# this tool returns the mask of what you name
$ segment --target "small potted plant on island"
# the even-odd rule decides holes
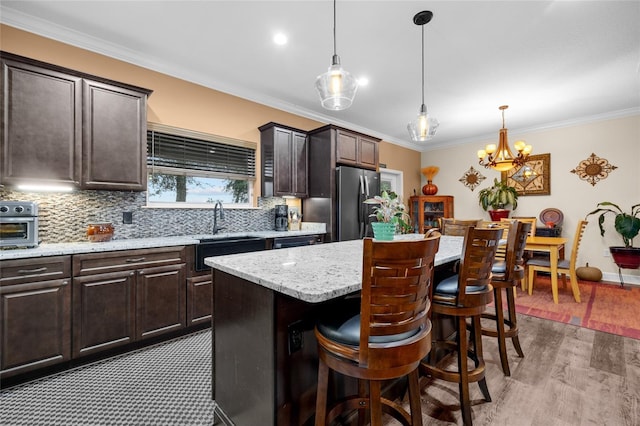
[[[377,218],[377,222],[372,222],[372,226],[375,238],[379,240],[393,240],[393,237],[398,230],[401,233],[406,233],[411,231],[410,218],[402,201],[394,192],[383,191],[381,195],[365,200],[364,203],[376,205],[373,209],[373,213],[369,216]]]
[[[619,268],[636,269],[640,268],[640,247],[633,247],[633,240],[640,232],[640,204],[632,205],[630,213],[626,213],[617,205],[613,203],[605,201],[597,204],[597,209],[587,214],[587,217],[593,214],[601,213],[598,219],[598,223],[601,235],[604,236],[606,230],[603,226],[606,215],[610,213],[614,215],[614,226],[616,231],[622,238],[624,246],[613,246],[609,247],[612,256],[614,261]]]
[[[492,221],[498,221],[502,218],[508,218],[510,211],[506,207],[511,206],[514,211],[517,207],[518,193],[516,189],[510,186],[505,182],[499,181],[495,177],[494,184],[492,187],[482,189],[478,194],[480,206],[489,213]]]

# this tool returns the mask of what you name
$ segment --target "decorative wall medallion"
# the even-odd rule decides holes
[[[481,174],[471,166],[463,175],[459,180],[461,182],[472,191],[483,181],[486,177]]]
[[[530,155],[527,161],[523,165],[515,167],[507,171],[501,172],[502,181],[506,181],[508,185],[515,188],[520,196],[529,195],[550,195],[550,154]]]
[[[590,157],[585,160],[582,160],[576,168],[570,171],[575,174],[582,180],[587,180],[593,187],[599,181],[607,178],[609,173],[618,168],[617,167],[609,163],[608,160],[601,158],[592,153]]]

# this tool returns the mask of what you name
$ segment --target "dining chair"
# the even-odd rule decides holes
[[[492,299],[491,270],[503,230],[477,227],[466,228],[461,259],[459,273],[444,279],[434,286],[432,300],[433,315],[454,318],[456,332],[454,341],[445,337],[440,329],[432,334],[437,337],[432,344],[430,355],[420,365],[420,373],[428,377],[458,383],[460,404],[464,425],[472,425],[469,386],[469,382],[477,382],[486,401],[490,403],[491,399],[485,378],[485,363],[482,350],[481,315]],[[474,362],[474,368],[469,370],[468,357]],[[467,319],[470,319],[469,336],[467,334]],[[452,366],[454,357],[457,361],[456,370]],[[469,339],[472,343],[470,348]]]
[[[442,235],[457,236],[464,236],[467,228],[471,226],[475,227],[480,225],[481,220],[477,219],[468,220],[464,219],[446,218],[440,218],[440,231]]]
[[[434,259],[439,246],[440,234],[436,233],[419,240],[399,241],[375,241],[370,238],[364,238],[362,285],[359,311],[339,315],[334,312],[318,321],[314,331],[318,342],[319,362],[315,425],[329,424],[338,416],[357,409],[361,423],[369,416],[372,425],[382,425],[382,409],[405,425],[422,425],[418,367],[421,361],[430,352],[431,340],[430,297],[434,271]],[[333,403],[331,408],[327,409],[329,370],[358,379],[358,393]],[[409,402],[410,414],[397,403],[381,397],[381,385],[386,380],[400,378],[408,375]]]
[[[509,225],[506,248],[506,254],[504,258],[500,259],[496,256],[492,269],[491,283],[493,287],[495,313],[485,312],[480,316],[495,323],[493,327],[483,326],[482,331],[483,335],[497,338],[501,363],[504,375],[510,376],[510,371],[506,348],[506,338],[510,338],[519,357],[525,357],[519,341],[519,330],[518,330],[514,291],[520,281],[524,276],[524,263],[523,256],[527,238],[531,227],[530,223],[517,220],[513,220]],[[507,303],[507,317],[504,316],[503,299],[502,294],[504,289]]]
[[[566,289],[566,278],[569,274],[571,287],[575,299],[578,303],[580,300],[580,292],[576,272],[576,266],[579,247],[584,231],[588,221],[582,220],[578,222],[574,236],[570,259],[562,259],[558,260],[557,272],[561,275],[563,284]],[[528,269],[528,294],[532,294],[535,279],[538,272],[551,272],[550,259],[532,258],[527,261],[526,266]],[[558,287],[552,285],[552,293],[557,297]]]
[[[511,219],[513,220],[517,220],[521,222],[531,223],[530,224],[530,229],[529,236],[535,236],[536,234],[537,222],[537,218],[535,217],[523,216],[512,216]],[[503,220],[505,219],[500,219]]]

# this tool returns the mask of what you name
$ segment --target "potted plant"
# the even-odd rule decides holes
[[[597,209],[587,214],[587,217],[594,214],[600,213],[598,220],[601,236],[604,236],[605,232],[604,223],[606,215],[610,213],[614,215],[614,225],[615,229],[622,238],[624,246],[613,246],[609,247],[611,254],[616,265],[620,268],[636,269],[640,267],[640,247],[633,247],[633,240],[640,232],[640,204],[632,205],[630,213],[625,213],[617,204],[606,201],[597,204]]]
[[[516,189],[510,186],[504,181],[499,181],[494,177],[494,185],[491,187],[482,189],[479,193],[479,203],[483,210],[488,211],[493,221],[498,221],[502,218],[508,217],[510,212],[507,208],[507,206],[511,206],[514,211],[517,207],[518,194]]]
[[[410,218],[402,201],[394,192],[383,191],[381,195],[365,200],[364,203],[374,205],[373,212],[369,217],[375,217],[377,221],[372,223],[375,238],[383,240],[393,240],[393,236],[398,230],[402,233],[411,232]]]

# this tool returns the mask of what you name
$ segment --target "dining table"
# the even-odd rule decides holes
[[[525,251],[529,251],[544,252],[549,254],[552,292],[553,299],[555,304],[558,304],[558,261],[565,259],[565,246],[567,242],[567,238],[561,237],[533,236],[528,236],[526,242]],[[532,294],[533,283],[527,281],[528,290],[529,294]],[[575,302],[580,302],[579,294],[574,294]]]

